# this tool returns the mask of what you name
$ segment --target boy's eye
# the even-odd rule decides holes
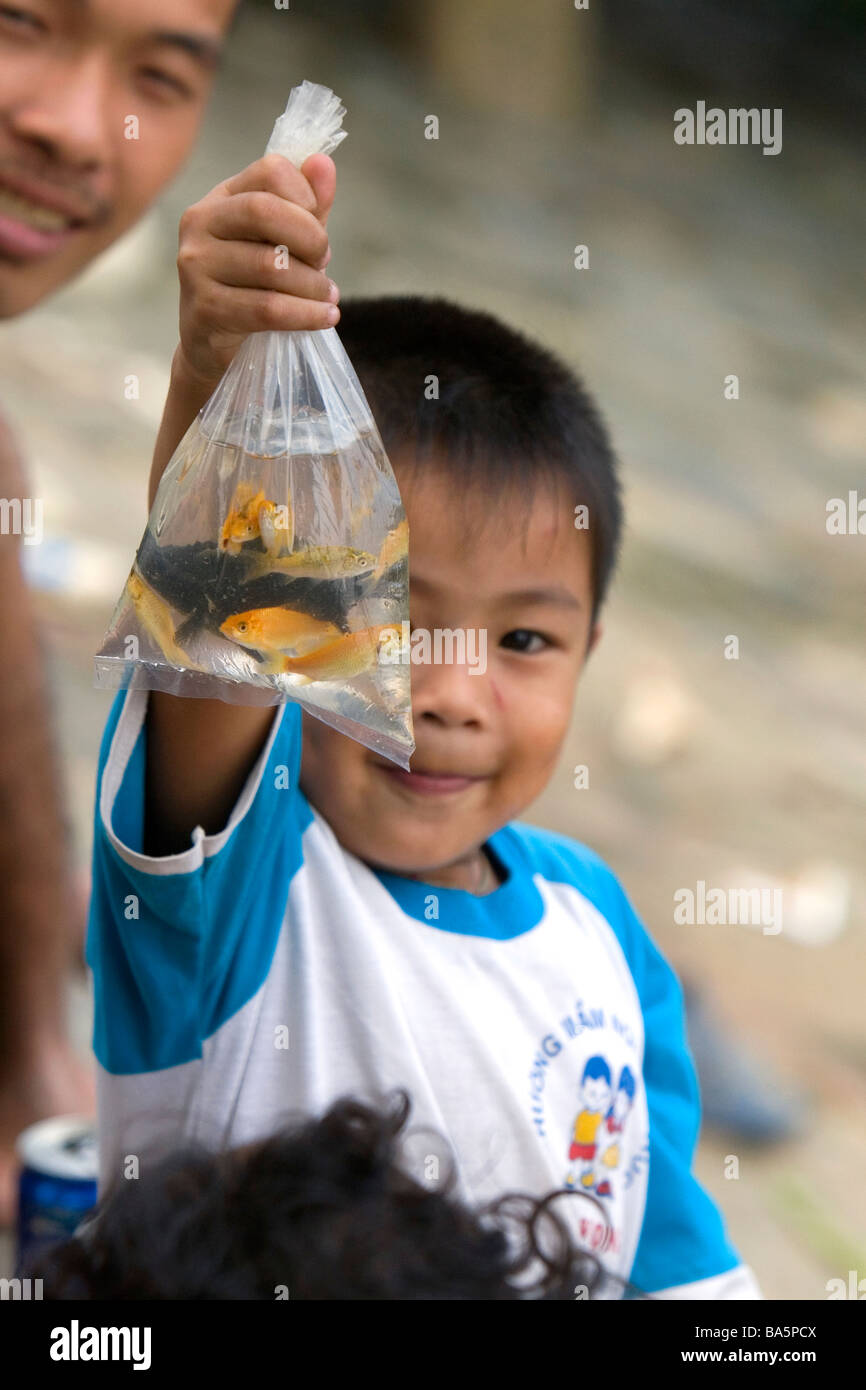
[[[505,635],[502,639],[502,645],[526,654],[533,654],[549,644],[548,639],[535,630],[521,629],[515,629]],[[536,645],[532,645],[535,641]]]
[[[44,26],[39,17],[29,12],[14,6],[0,5],[0,24],[9,31],[23,33],[36,33],[41,32]]]

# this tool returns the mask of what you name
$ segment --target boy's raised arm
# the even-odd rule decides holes
[[[313,155],[298,169],[280,155],[267,155],[217,187],[185,213],[180,224],[178,263],[180,283],[180,341],[173,360],[170,387],[155,448],[150,479],[149,506],[153,504],[160,479],[178,443],[219,382],[244,339],[252,332],[312,330],[333,326],[339,317],[337,288],[323,271],[330,258],[326,224],[335,193],[336,170],[329,156]],[[161,856],[186,850],[196,825],[211,833],[222,829],[268,733],[274,708],[228,705],[218,700],[199,700],[153,692],[148,700],[145,853]],[[275,248],[288,247],[288,266],[283,269]]]

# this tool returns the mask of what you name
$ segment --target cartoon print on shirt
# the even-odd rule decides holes
[[[649,1149],[646,1103],[642,1084],[640,1023],[631,1015],[580,999],[541,1035],[534,1049],[529,1074],[530,1103],[533,1126],[562,1174],[561,1187],[592,1200],[594,1207],[607,1213],[602,1221],[583,1204],[566,1204],[574,1213],[576,1235],[581,1245],[599,1255],[616,1256],[619,1252],[624,1220],[646,1190]]]
[[[571,1169],[565,1179],[567,1185],[573,1187],[578,1180],[581,1189],[592,1190],[596,1183],[595,1163],[598,1145],[596,1136],[610,1105],[611,1097],[611,1071],[603,1055],[597,1054],[588,1059],[584,1068],[581,1085],[582,1107],[575,1120],[569,1156],[572,1163],[579,1161],[578,1175]]]
[[[633,1106],[636,1092],[636,1079],[627,1065],[621,1069],[617,1090],[612,1104],[603,1124],[601,1143],[607,1136],[610,1141],[601,1156],[601,1166],[607,1171],[595,1188],[597,1195],[608,1197],[612,1196],[610,1173],[619,1166],[621,1154],[620,1138],[623,1133],[625,1124]]]

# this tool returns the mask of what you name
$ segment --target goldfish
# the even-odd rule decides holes
[[[249,541],[261,538],[269,555],[277,556],[284,550],[291,551],[294,540],[294,523],[293,510],[290,503],[280,505],[266,498],[263,490],[254,493],[251,484],[240,484],[222,527],[220,538],[220,548],[232,554],[238,554],[242,546]]]
[[[387,570],[404,558],[408,551],[408,538],[409,534],[408,521],[405,517],[397,526],[388,532],[381,546],[375,570],[371,576],[368,587],[373,587]]]
[[[281,673],[294,676],[296,683],[301,684],[342,679],[361,673],[376,663],[380,644],[385,633],[395,633],[394,624],[384,624],[344,635],[302,656],[284,658],[278,668]]]
[[[317,546],[282,557],[259,555],[250,557],[250,574],[255,577],[272,573],[294,578],[325,579],[346,579],[355,577],[374,569],[377,562],[374,556],[364,551],[342,546]]]
[[[220,538],[220,548],[234,554],[238,554],[242,544],[259,536],[257,514],[258,508],[266,499],[262,490],[255,494],[250,484],[240,484],[222,527]]]
[[[301,653],[339,638],[342,631],[332,623],[318,620],[305,613],[280,606],[249,610],[229,617],[220,626],[221,634],[243,647],[263,652],[268,655],[290,651]]]
[[[140,623],[157,644],[166,658],[177,665],[188,666],[193,664],[188,656],[176,641],[175,627],[170,607],[143,579],[133,568],[128,578],[126,589]]]

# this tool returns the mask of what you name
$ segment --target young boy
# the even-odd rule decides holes
[[[578,1241],[644,1292],[675,1298],[756,1298],[758,1286],[727,1240],[720,1215],[689,1172],[699,1119],[698,1088],[685,1042],[680,986],[636,917],[615,877],[593,852],[569,839],[516,822],[551,777],[568,726],[578,677],[601,632],[598,615],[616,558],[622,518],[614,462],[604,428],[588,396],[561,362],[488,316],[438,300],[399,298],[344,305],[339,332],[367,393],[401,488],[410,526],[411,613],[413,627],[482,629],[487,635],[486,670],[433,663],[411,667],[416,749],[409,774],[288,703],[274,711],[136,692],[117,696],[100,760],[89,958],[95,977],[103,1187],[119,1180],[128,1157],[194,1141],[218,1149],[261,1139],[293,1113],[318,1114],[342,1094],[374,1102],[396,1086],[409,1090],[417,1123],[445,1136],[466,1198],[476,1204],[507,1191],[572,1190],[560,1206]],[[206,297],[187,292],[188,346],[182,340],[155,465],[154,484],[194,399],[192,351],[208,339],[192,306]],[[440,1159],[435,1144],[420,1160],[429,1177]],[[237,306],[251,283],[251,270],[235,279]],[[423,387],[434,373],[439,397],[429,401]],[[578,507],[588,508],[588,528],[575,526]],[[309,252],[311,266],[326,253],[320,241]]]

